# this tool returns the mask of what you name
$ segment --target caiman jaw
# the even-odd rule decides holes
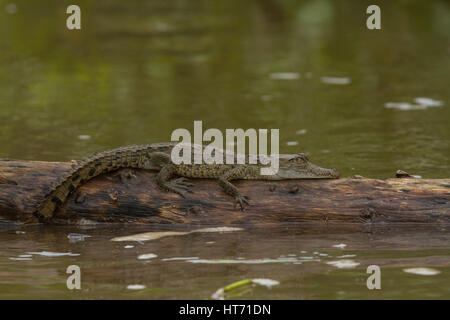
[[[334,169],[328,169],[320,167],[311,163],[310,162],[306,169],[305,179],[306,178],[339,178],[340,174],[338,170]]]
[[[277,174],[272,178],[273,180],[286,179],[326,179],[339,178],[340,174],[338,170],[334,169],[330,169],[322,168],[311,163],[304,168],[298,169],[300,168],[280,168]]]
[[[339,178],[340,174],[340,172],[336,169],[326,169],[320,168],[321,170],[316,174],[320,177],[327,178]]]

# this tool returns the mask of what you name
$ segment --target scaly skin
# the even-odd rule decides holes
[[[152,144],[136,146],[124,147],[119,148],[95,154],[95,155],[77,163],[69,173],[61,179],[59,183],[55,185],[45,197],[45,198],[36,209],[35,214],[41,221],[46,221],[51,218],[56,208],[64,203],[70,193],[77,189],[81,185],[89,180],[102,173],[107,173],[122,168],[144,168],[148,160],[148,154],[155,152],[169,152],[172,148],[174,144],[166,143],[161,143],[157,144]]]
[[[173,164],[170,159],[171,150],[177,143],[157,143],[137,146],[123,147],[95,154],[91,157],[77,163],[74,167],[46,196],[36,210],[35,215],[42,221],[49,221],[57,207],[62,205],[70,194],[81,185],[96,176],[123,168],[134,168],[160,171],[157,176],[157,184],[163,189],[177,193],[184,197],[192,185],[186,182],[184,177],[189,178],[215,178],[226,193],[234,197],[236,203],[244,210],[244,205],[248,205],[248,198],[240,193],[239,190],[229,181],[238,179],[267,180],[338,178],[340,173],[335,169],[327,169],[319,167],[311,163],[306,155],[302,154],[292,155],[279,155],[279,172],[274,175],[260,175],[260,169],[265,166],[260,163],[248,164],[248,155],[244,164],[198,164]],[[176,175],[182,177],[177,179],[170,179]]]

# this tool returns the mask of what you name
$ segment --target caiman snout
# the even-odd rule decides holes
[[[330,170],[330,172],[333,178],[339,178],[340,174],[340,172],[336,169],[334,168]]]

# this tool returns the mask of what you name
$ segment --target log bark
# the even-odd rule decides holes
[[[133,170],[134,177],[124,178],[119,174],[108,174],[97,177],[83,185],[74,193],[70,195],[66,202],[55,214],[52,222],[57,223],[121,222],[163,224],[252,224],[275,223],[312,223],[401,224],[415,223],[436,224],[450,224],[450,179],[423,179],[399,178],[382,180],[376,179],[289,180],[283,181],[235,181],[234,184],[251,199],[251,206],[242,212],[234,207],[233,199],[224,193],[214,180],[193,179],[193,192],[183,198],[176,194],[163,191],[156,184],[155,179],[156,173],[142,170]],[[0,159],[0,217],[9,221],[30,222],[37,222],[32,213],[56,180],[72,167],[70,163],[27,161]]]

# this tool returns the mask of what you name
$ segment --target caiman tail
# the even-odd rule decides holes
[[[67,175],[63,177],[57,185],[52,188],[45,198],[39,205],[34,213],[38,217],[40,221],[48,221],[53,215],[56,209],[64,203],[69,195],[81,185],[100,174],[117,170],[121,168],[142,168],[144,163],[147,158],[147,150],[155,148],[155,145],[142,145],[140,146],[123,147],[95,154],[91,157],[77,163]]]

